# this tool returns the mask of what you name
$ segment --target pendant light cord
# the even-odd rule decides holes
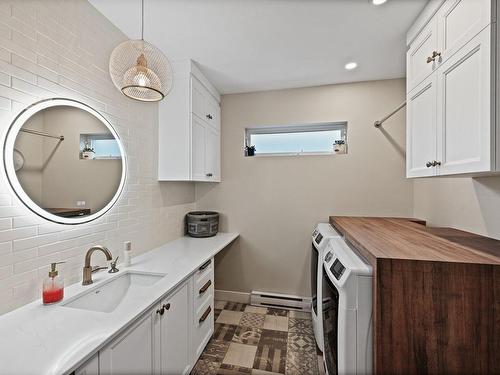
[[[141,12],[142,16],[141,17],[141,40],[145,41],[144,40],[144,0],[141,0],[142,7]]]

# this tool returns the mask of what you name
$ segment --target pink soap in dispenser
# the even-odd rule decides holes
[[[51,263],[51,270],[49,271],[48,278],[43,280],[43,289],[42,298],[44,304],[50,304],[58,302],[62,300],[64,296],[64,284],[62,279],[58,276],[58,272],[56,269],[57,264],[66,263],[64,262],[58,262],[56,263]]]

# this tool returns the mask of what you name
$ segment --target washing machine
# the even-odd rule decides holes
[[[323,350],[323,333],[321,316],[322,300],[321,296],[322,288],[322,277],[324,250],[328,242],[328,240],[334,237],[339,237],[339,235],[329,223],[318,223],[312,234],[311,274],[312,315],[312,318],[314,333],[317,345],[322,352]]]
[[[366,374],[372,374],[373,347],[372,338],[372,288],[373,274],[372,267],[366,262],[341,238],[331,238],[326,246],[323,265],[322,304],[324,348],[323,355],[326,371],[329,375]]]

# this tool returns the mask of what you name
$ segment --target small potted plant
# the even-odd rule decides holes
[[[245,149],[245,156],[253,156],[255,155],[256,147],[254,146],[246,146]]]
[[[346,152],[346,148],[345,141],[343,140],[336,140],[333,145],[334,151],[337,154],[345,154]]]
[[[94,149],[90,147],[88,143],[85,143],[85,145],[82,151],[82,158],[85,159],[91,160],[94,159],[95,155]]]

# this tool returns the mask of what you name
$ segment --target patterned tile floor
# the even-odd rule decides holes
[[[215,330],[214,334],[191,373],[193,375],[218,375],[228,374],[235,375],[242,374],[265,375],[281,374],[292,375],[324,375],[321,355],[316,346],[310,313],[259,307],[231,302],[215,301]]]

